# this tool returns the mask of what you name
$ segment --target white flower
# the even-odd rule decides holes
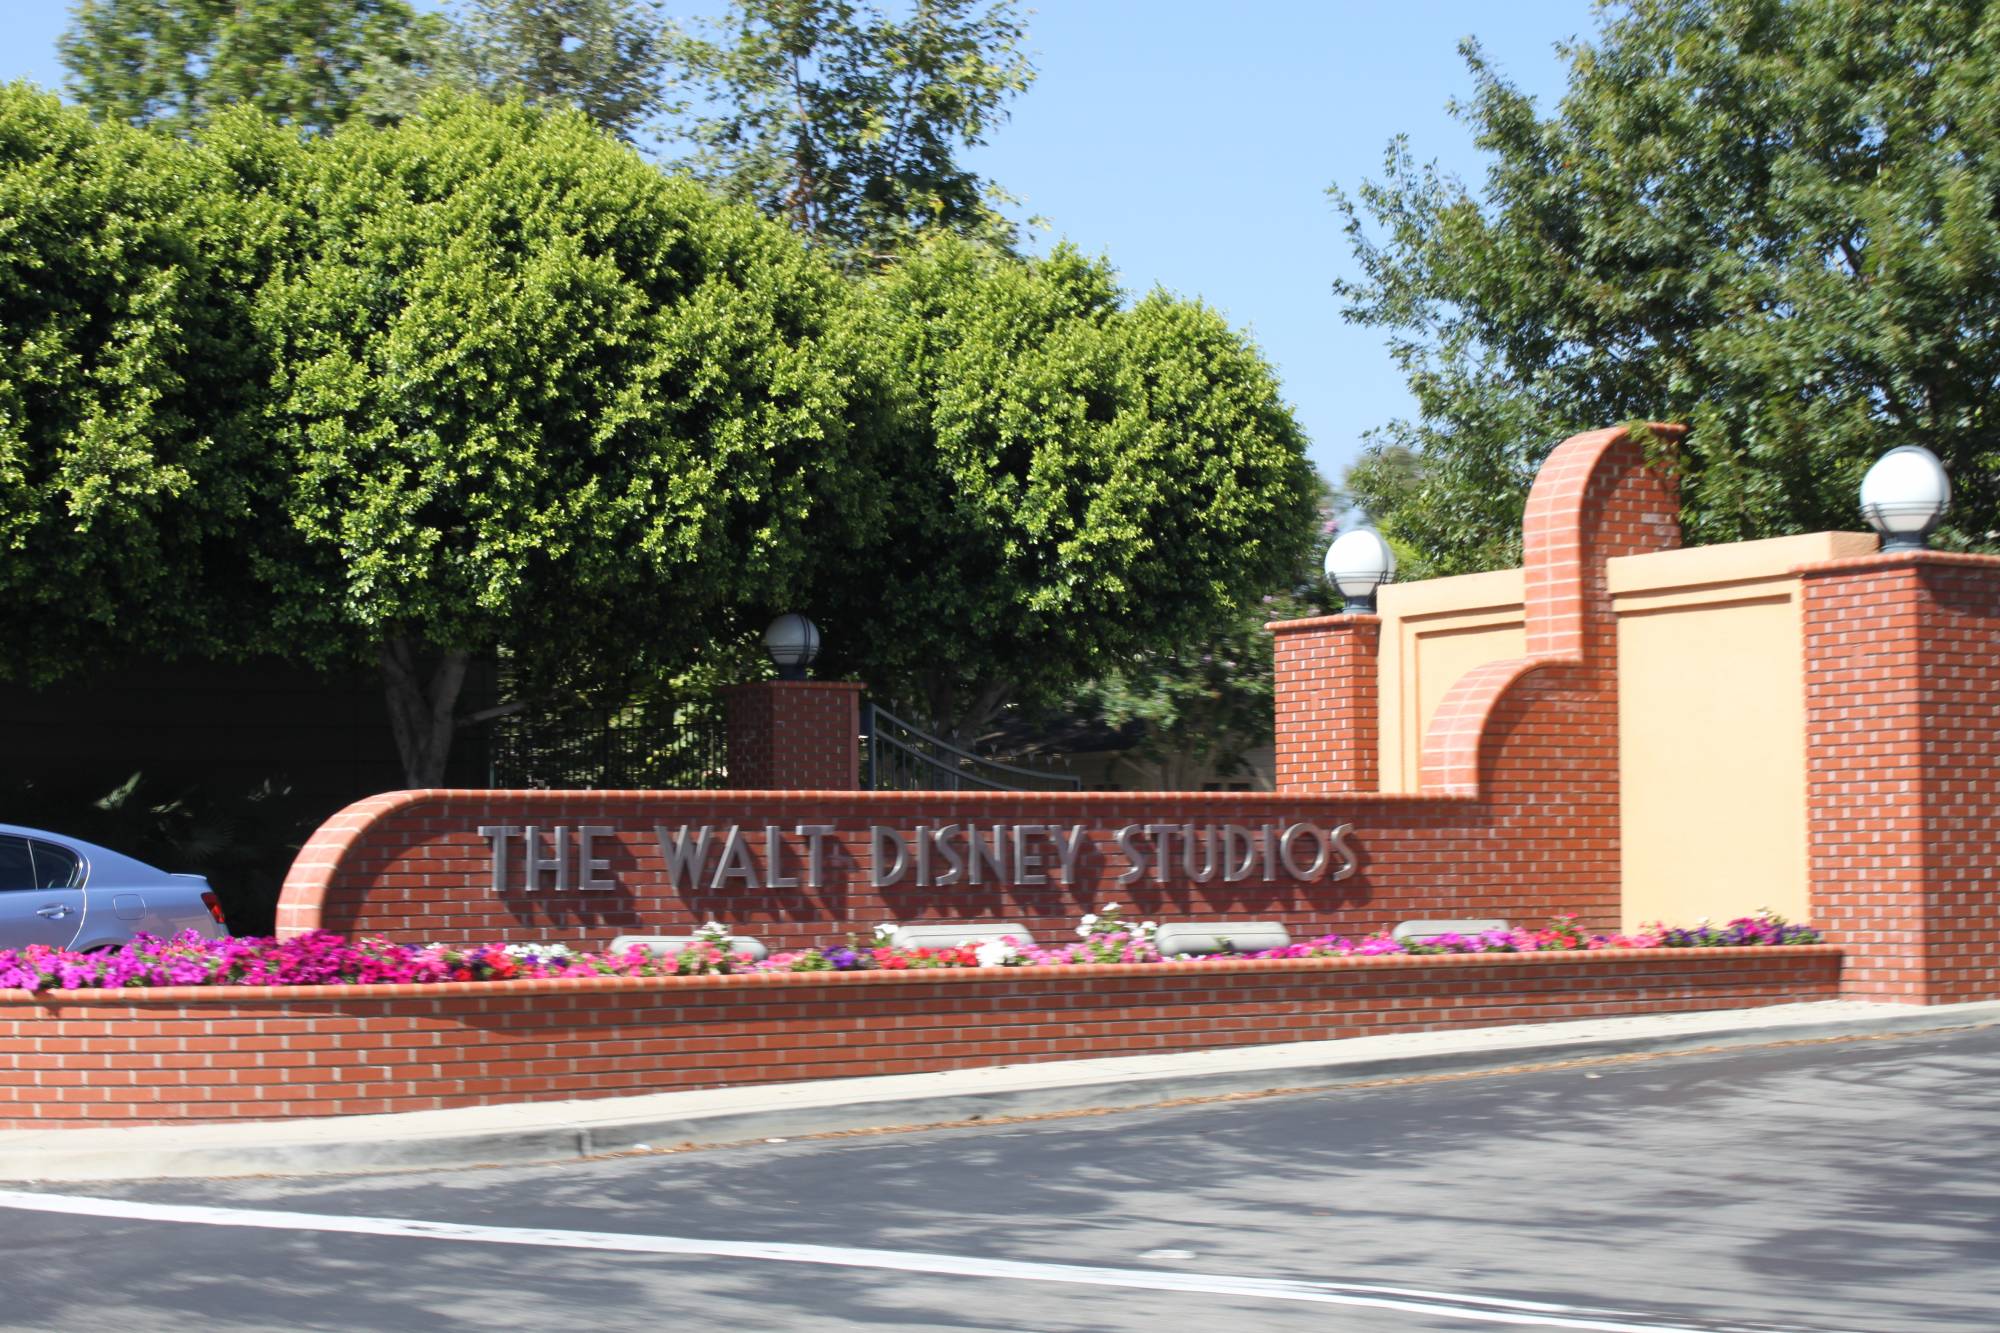
[[[569,957],[572,951],[566,944],[533,942],[531,943],[503,943],[500,947],[503,952],[510,956],[518,958],[534,958],[557,959]],[[430,945],[432,951],[443,951],[444,945]]]
[[[900,928],[896,922],[880,923],[874,927],[874,942],[879,946],[884,946],[892,944],[897,933]]]
[[[1148,920],[1140,924],[1139,930],[1142,935],[1150,936],[1158,932],[1159,927],[1157,922]]]
[[[1100,908],[1100,912],[1106,914],[1117,912],[1121,910],[1120,905],[1116,903],[1108,903]]]
[[[979,965],[985,967],[1004,966],[1020,956],[1014,946],[1003,940],[995,940],[978,945],[975,951],[976,959]]]

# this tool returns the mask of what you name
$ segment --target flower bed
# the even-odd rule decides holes
[[[1716,927],[1703,923],[1691,928],[1648,927],[1632,934],[1586,934],[1567,916],[1540,930],[1513,929],[1402,942],[1382,933],[1357,940],[1331,935],[1270,950],[1168,959],[1156,948],[1154,922],[1126,923],[1115,903],[1081,919],[1077,941],[1051,947],[1008,939],[941,948],[905,948],[891,944],[895,926],[877,927],[874,941],[784,952],[757,961],[728,949],[729,927],[708,922],[685,950],[660,957],[637,947],[623,953],[587,953],[556,945],[498,943],[465,949],[400,945],[372,937],[353,940],[322,931],[283,940],[252,938],[209,940],[190,932],[166,941],[144,935],[113,952],[76,953],[40,946],[0,952],[0,988],[35,992],[193,986],[294,986],[411,985],[576,978],[878,971],[1289,959],[1779,946],[1818,943],[1817,932],[1763,912]]]
[[[1661,1014],[1831,1000],[1840,992],[1841,950],[1816,943],[1794,947],[1573,949],[1039,966],[895,968],[642,976],[556,976],[497,984],[475,980],[412,984],[196,985],[0,992],[0,1130],[359,1115],[994,1066],[1645,1013]]]

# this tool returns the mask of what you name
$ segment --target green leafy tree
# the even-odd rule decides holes
[[[951,736],[972,737],[1010,701],[1043,706],[1132,655],[1198,639],[1291,572],[1308,538],[1317,489],[1302,438],[1262,357],[1211,309],[1157,292],[1127,308],[1107,267],[1060,246],[1046,261],[1020,262],[958,238],[936,237],[869,286],[871,376],[885,392],[874,434],[888,516],[881,540],[817,588],[814,608],[825,608],[830,666],[853,670]]]
[[[1294,541],[1302,556],[1281,585],[1227,615],[1197,639],[1133,653],[1081,687],[1056,710],[1023,755],[1063,753],[1061,740],[1072,732],[1062,721],[1083,718],[1134,738],[1123,759],[1147,785],[1181,791],[1202,784],[1255,777],[1251,754],[1272,742],[1274,731],[1274,645],[1268,623],[1324,613],[1327,592],[1320,566],[1328,536],[1334,529],[1335,494],[1316,474],[1317,505],[1291,516],[1310,520]]]
[[[1199,783],[1249,777],[1251,752],[1272,742],[1274,718],[1273,641],[1267,623],[1319,613],[1323,609],[1312,586],[1304,585],[1281,594],[1267,594],[1223,621],[1221,629],[1192,644],[1140,652],[1083,686],[1061,711],[1067,715],[1091,717],[1119,730],[1140,723],[1130,755],[1154,770],[1147,777],[1165,790],[1186,790]]]
[[[577,109],[611,133],[631,142],[670,107],[668,92],[678,36],[656,0],[467,0],[455,19],[459,37],[452,44],[463,62],[460,79],[502,97],[518,95],[531,103]]]
[[[0,636],[0,678],[40,683],[102,665],[108,656],[138,652],[159,656],[221,652],[255,630],[261,616],[234,534],[258,515],[276,467],[256,426],[269,365],[249,320],[249,302],[281,242],[282,225],[270,207],[240,197],[215,156],[176,140],[92,121],[52,96],[17,83],[0,89],[0,504],[0,604],[15,632]]]
[[[649,166],[578,114],[444,97],[390,130],[352,128],[308,147],[297,171],[268,186],[296,212],[296,257],[262,292],[256,318],[276,358],[267,428],[286,466],[287,482],[259,536],[254,564],[277,598],[271,635],[314,657],[370,656],[380,663],[408,782],[435,784],[449,754],[456,702],[470,660],[504,646],[523,675],[573,680],[596,664],[667,671],[693,657],[733,606],[786,600],[812,553],[808,532],[832,544],[868,507],[849,461],[842,282],[781,228]]]
[[[1573,430],[1635,419],[1681,419],[1694,427],[1680,454],[1686,524],[1695,539],[1711,541],[1855,525],[1857,482],[1876,455],[1897,442],[1923,442],[1943,457],[1957,489],[1947,543],[1987,544],[2000,528],[2000,457],[1992,405],[2000,358],[2000,32],[1990,5],[1959,0],[1864,6],[1836,0],[1641,0],[1610,10],[1595,41],[1571,47],[1568,92],[1548,117],[1466,46],[1476,93],[1460,110],[1490,162],[1478,193],[1392,148],[1384,179],[1335,196],[1354,241],[1361,276],[1339,287],[1349,318],[1386,330],[1417,399],[1418,418],[1386,426],[1376,442],[1418,452],[1424,484],[1404,490],[1380,518],[1447,572],[1510,561],[1525,488],[1545,450]],[[1355,489],[1376,504],[1391,492],[1364,471]]]
[[[57,45],[70,74],[68,92],[98,116],[190,134],[229,106],[250,106],[303,131],[324,132],[368,112],[378,89],[406,84],[436,56],[444,22],[433,15],[420,15],[400,0],[75,0],[71,25]]]
[[[1375,516],[1409,509],[1420,502],[1430,468],[1430,463],[1405,444],[1389,442],[1372,446],[1346,468],[1337,501],[1349,511],[1342,516],[1342,525],[1362,521],[1375,522]],[[1445,573],[1424,549],[1411,550],[1408,540],[1386,533],[1395,549],[1399,575],[1405,581]],[[1498,566],[1508,563],[1507,555],[1516,549],[1517,536],[1490,562]]]
[[[1006,200],[959,160],[1004,117],[1007,100],[1027,87],[1035,71],[1021,48],[1026,32],[1010,0],[916,0],[905,18],[890,18],[873,6],[840,0],[731,0],[731,14],[713,41],[690,40],[682,52],[689,82],[707,94],[708,107],[690,129],[701,150],[690,163],[700,177],[864,265],[880,265],[924,231],[941,230],[1010,245],[1015,232],[995,206]]]

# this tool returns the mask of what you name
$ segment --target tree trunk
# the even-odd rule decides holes
[[[1000,713],[1013,692],[1010,681],[987,679],[975,682],[969,700],[963,697],[952,678],[942,673],[928,674],[923,683],[929,715],[928,720],[934,734],[951,744],[968,749],[988,722]]]
[[[424,671],[422,646],[412,638],[397,636],[382,641],[379,654],[391,724],[408,788],[442,787],[454,733],[455,709],[467,670],[468,655],[463,651],[444,652],[428,672]]]

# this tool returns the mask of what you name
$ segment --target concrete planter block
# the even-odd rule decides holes
[[[996,941],[1006,937],[1023,946],[1033,945],[1035,941],[1027,927],[1019,923],[976,921],[949,921],[897,926],[892,942],[900,948],[950,948],[965,944],[976,945]]]
[[[1156,946],[1163,956],[1176,957],[1183,954],[1202,955],[1231,952],[1247,953],[1288,946],[1293,942],[1284,924],[1273,922],[1246,922],[1212,921],[1161,924],[1156,937]]]
[[[622,953],[635,945],[642,946],[650,953],[657,955],[675,954],[696,943],[698,937],[689,935],[667,936],[641,935],[621,935],[613,939],[610,948],[611,953]],[[769,952],[760,941],[751,937],[731,936],[729,940],[730,951],[757,960],[765,959]]]
[[[1449,934],[1473,936],[1489,931],[1510,929],[1510,922],[1497,919],[1437,919],[1433,920],[1412,920],[1403,922],[1394,927],[1391,937],[1400,941],[1425,941]]]

